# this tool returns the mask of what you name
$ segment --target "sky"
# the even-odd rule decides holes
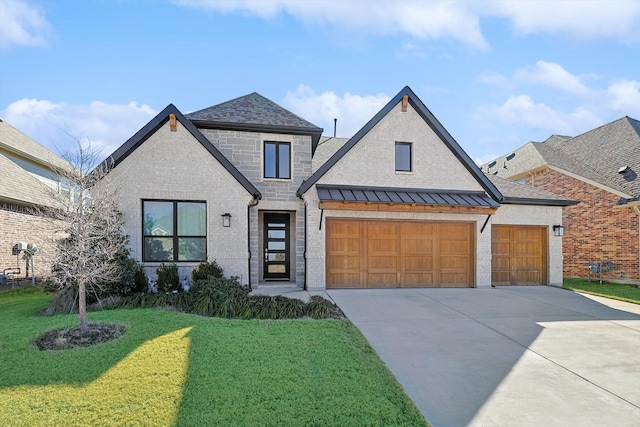
[[[0,117],[57,154],[72,150],[78,140],[108,156],[170,103],[185,114],[256,92],[324,129],[324,135],[332,135],[337,117],[337,136],[350,137],[405,86],[409,86],[476,163],[481,164],[532,141],[542,141],[554,134],[575,136],[625,116],[640,119],[640,1],[634,0],[487,0],[481,1],[339,0],[0,0]]]

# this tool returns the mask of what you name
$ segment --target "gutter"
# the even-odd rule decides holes
[[[253,290],[252,289],[251,282],[251,260],[252,256],[250,242],[250,212],[251,208],[258,205],[260,200],[259,194],[254,196],[254,201],[248,204],[247,209],[247,234],[248,256],[248,283],[247,281],[249,291]]]

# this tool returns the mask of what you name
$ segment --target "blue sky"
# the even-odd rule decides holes
[[[74,144],[74,138],[89,141],[107,156],[171,102],[184,113],[214,105],[255,91],[333,134],[333,117],[338,118],[338,136],[351,136],[405,85],[409,85],[474,160],[484,162],[531,141],[541,141],[553,134],[577,135],[626,115],[640,120],[640,0],[525,1],[488,0],[484,1],[246,0],[103,0],[0,0],[0,117],[57,153]]]

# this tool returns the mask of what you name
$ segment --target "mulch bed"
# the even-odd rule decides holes
[[[34,345],[41,350],[60,350],[78,347],[87,347],[96,344],[110,341],[119,338],[124,332],[125,326],[120,324],[92,323],[84,331],[78,327],[76,328],[64,328],[51,330],[45,333],[34,342]]]

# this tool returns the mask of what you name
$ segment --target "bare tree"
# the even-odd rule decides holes
[[[61,288],[73,289],[77,286],[79,325],[81,330],[87,330],[88,326],[86,309],[87,291],[119,279],[121,271],[116,261],[117,255],[126,251],[127,239],[122,232],[124,223],[118,208],[117,189],[112,186],[108,177],[108,162],[104,162],[95,167],[98,162],[97,152],[92,150],[90,146],[84,147],[78,139],[76,151],[63,156],[74,167],[59,171],[59,188],[55,195],[55,206],[46,213],[63,227],[64,238],[58,240],[52,261],[52,281]]]

